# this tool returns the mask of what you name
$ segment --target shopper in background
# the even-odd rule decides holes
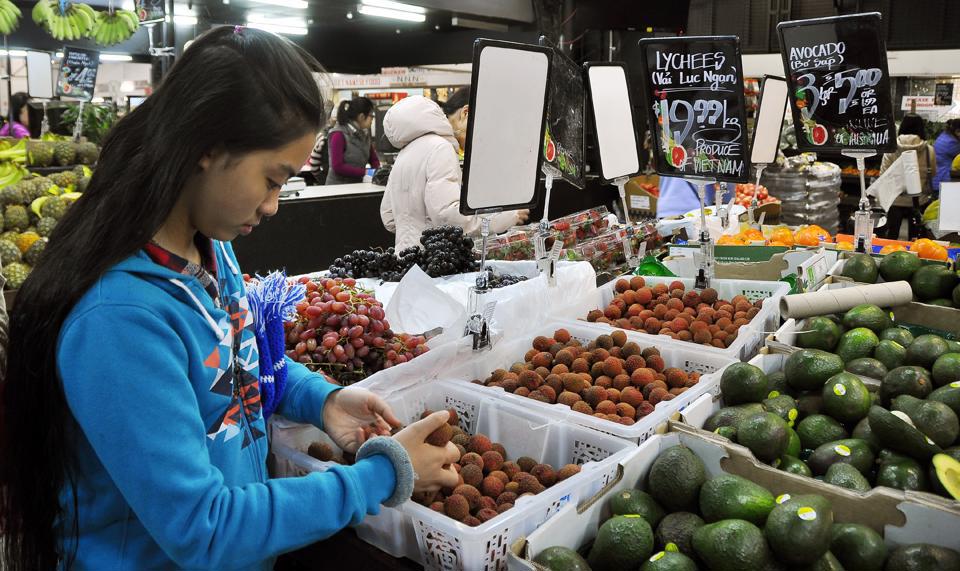
[[[357,463],[295,478],[270,479],[267,474],[267,432],[262,413],[255,328],[243,280],[229,241],[276,213],[281,186],[306,160],[323,117],[322,97],[312,74],[320,66],[303,50],[273,33],[226,25],[205,33],[178,59],[155,93],[110,130],[89,188],[59,222],[41,259],[20,290],[12,313],[7,377],[3,386],[0,461],[0,567],[8,571],[59,569],[272,569],[274,556],[326,537],[387,505],[404,503],[414,490],[429,491],[456,484],[459,476],[449,465],[460,458],[456,447],[427,445],[425,438],[447,421],[447,412],[437,412],[390,437],[381,437],[400,424],[382,399],[363,389],[339,388],[287,358],[286,388],[277,412],[322,428],[341,447],[356,454]]]
[[[682,178],[660,176],[659,181],[659,195],[657,203],[657,218],[681,215],[699,208],[700,204],[698,187],[692,183]],[[709,205],[713,203],[715,185],[711,184],[706,187],[705,203]],[[730,200],[728,195],[725,199]]]
[[[30,137],[29,122],[29,109],[28,107],[29,95],[23,92],[18,92],[11,95],[10,108],[13,114],[4,118],[6,123],[0,129],[0,136],[5,137],[12,137],[18,139]],[[12,124],[12,135],[11,132],[11,124],[8,120],[12,116],[14,120]]]
[[[328,140],[330,129],[336,124],[335,119],[331,119],[331,123],[323,128],[317,136],[315,143],[307,162],[307,166],[310,173],[314,180],[312,182],[316,185],[324,185],[329,171],[329,147]]]
[[[939,196],[940,183],[944,181],[949,182],[951,167],[954,158],[960,155],[960,119],[951,119],[946,122],[943,130],[934,142],[935,155],[935,159],[937,166],[936,173],[933,179],[933,190],[936,196]]]
[[[918,237],[922,224],[921,220],[922,214],[921,210],[922,202],[928,201],[932,193],[932,183],[934,174],[937,170],[935,152],[932,145],[928,144],[925,121],[918,114],[906,114],[901,122],[898,133],[897,148],[896,152],[884,154],[881,164],[880,173],[884,172],[906,151],[912,150],[916,152],[922,191],[924,196],[909,196],[901,194],[887,213],[887,222],[883,229],[884,237],[891,239],[899,239],[903,219],[906,217],[908,221],[908,235],[911,240]]]
[[[447,115],[436,102],[421,96],[408,97],[395,104],[384,117],[384,132],[391,144],[400,149],[389,178],[381,205],[381,218],[387,230],[396,233],[395,248],[397,252],[418,245],[421,233],[427,228],[445,225],[460,226],[466,234],[478,235],[481,225],[480,217],[462,216],[459,211],[461,173],[458,152],[465,144],[469,91],[469,86],[454,94],[445,106],[452,110]],[[529,210],[502,212],[491,217],[490,230],[494,233],[502,232],[515,225],[526,222]]]
[[[372,101],[364,96],[340,102],[336,118],[337,125],[330,129],[327,142],[329,146],[329,169],[325,184],[329,185],[357,183],[362,182],[368,164],[375,169],[380,167],[379,159],[373,146],[370,131],[374,118],[374,107]]]

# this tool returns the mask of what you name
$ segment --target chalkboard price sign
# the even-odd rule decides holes
[[[803,151],[826,151],[857,150],[890,151],[896,147],[896,142],[886,53],[880,32],[881,17],[878,12],[799,21],[784,22],[778,25],[782,56],[790,88],[791,109],[797,136],[798,148]]]
[[[551,66],[546,128],[543,151],[544,164],[549,166],[565,180],[578,188],[584,188],[584,127],[585,93],[584,79],[581,68],[563,53],[550,46],[545,37],[541,37],[539,42],[541,46],[551,47],[553,51]]]
[[[59,77],[57,83],[57,95],[89,101],[93,98],[99,63],[99,51],[69,47],[65,47],[60,66]]]
[[[698,177],[738,183],[746,182],[749,174],[748,150],[741,57],[738,38],[734,36],[650,38],[640,40],[644,95],[643,102],[654,137],[654,153],[657,171],[661,176]]]

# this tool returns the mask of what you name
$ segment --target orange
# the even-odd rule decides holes
[[[767,241],[763,235],[760,231],[755,228],[748,227],[742,230],[737,236],[740,240],[746,243],[753,241]]]
[[[853,251],[853,243],[849,241],[843,241],[837,243],[837,250]]]
[[[890,244],[883,246],[879,253],[882,255],[888,254],[897,251],[905,251],[908,249],[900,244]]]
[[[832,236],[824,229],[816,225],[809,225],[799,229],[795,234],[795,238],[796,244],[807,246],[817,246],[821,242],[833,242]]]
[[[943,247],[929,239],[924,238],[916,240],[912,245],[910,249],[918,254],[921,258],[939,260],[947,260],[947,250]]]
[[[787,227],[777,227],[770,233],[769,237],[772,246],[774,241],[786,246],[792,246],[795,242],[794,233]]]
[[[746,244],[739,236],[727,235],[723,235],[717,240],[716,245],[744,245]]]
[[[771,240],[768,245],[771,246],[782,246],[789,247],[793,245],[792,242],[789,244],[781,241],[775,240]]]

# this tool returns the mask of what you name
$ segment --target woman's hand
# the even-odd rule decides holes
[[[407,427],[393,437],[404,447],[408,454],[415,473],[414,492],[432,492],[444,487],[455,487],[459,481],[459,475],[451,465],[460,459],[460,452],[451,441],[442,447],[426,443],[425,439],[435,430],[447,422],[450,413],[446,411],[439,411]]]
[[[323,410],[323,429],[341,449],[353,455],[368,438],[374,436],[389,436],[392,428],[398,427],[402,424],[395,416],[382,398],[365,389],[359,388],[345,388],[334,392],[328,397]]]
[[[530,213],[530,209],[526,209],[522,210],[518,210],[516,214],[517,218],[517,222],[516,225],[523,225],[528,221]]]

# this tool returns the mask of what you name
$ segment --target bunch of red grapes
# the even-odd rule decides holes
[[[285,323],[286,339],[286,353],[289,357],[314,369],[318,369],[342,384],[358,381],[373,373],[408,361],[428,351],[425,337],[392,332],[382,305],[370,292],[360,289],[353,278],[338,279],[326,278],[314,281],[302,276],[298,281],[306,286],[306,298],[296,304],[297,318]]]

